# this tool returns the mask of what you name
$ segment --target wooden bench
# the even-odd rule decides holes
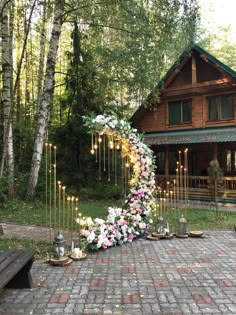
[[[31,249],[13,249],[15,250],[0,251],[0,290],[4,287],[13,288],[32,288],[32,278],[30,272],[31,267],[33,263],[34,259],[35,250]]]

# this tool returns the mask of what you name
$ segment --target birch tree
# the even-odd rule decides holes
[[[56,0],[55,3],[55,10],[52,29],[51,37],[49,45],[49,50],[47,58],[46,70],[42,94],[40,102],[39,110],[37,120],[37,127],[32,160],[30,173],[27,190],[26,197],[28,199],[33,199],[35,195],[35,190],[38,180],[39,173],[42,156],[43,148],[44,141],[50,115],[50,110],[52,106],[54,93],[55,67],[60,35],[62,26],[62,21],[64,10],[64,0]]]
[[[13,89],[12,84],[13,83],[12,76],[13,63],[12,60],[12,33],[9,29],[9,24],[13,25],[12,19],[14,15],[10,14],[10,13],[13,8],[14,2],[3,1],[0,8],[1,16],[1,23],[2,45],[2,97],[3,119],[3,149],[1,165],[0,176],[3,176],[4,168],[6,164],[6,173],[8,177],[8,181],[9,185],[8,189],[9,193],[9,197],[12,197],[14,193],[14,162],[13,145],[12,122],[12,109],[13,105],[12,92]],[[8,20],[10,15],[10,21]]]

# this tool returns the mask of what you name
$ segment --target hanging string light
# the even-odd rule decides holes
[[[96,159],[96,164],[98,161],[98,152],[97,148],[98,150],[97,139],[97,135],[95,132],[95,140],[94,147]]]
[[[110,149],[111,141],[108,141],[107,151],[108,153],[108,182],[110,182],[111,178],[111,172],[110,157]]]
[[[92,132],[91,141],[91,151],[90,151],[93,156],[95,154],[94,145],[94,135]]]
[[[103,135],[103,171],[106,172],[106,135]]]
[[[101,180],[101,147],[102,139],[100,135],[99,134],[98,141],[98,155],[99,169],[99,180]]]

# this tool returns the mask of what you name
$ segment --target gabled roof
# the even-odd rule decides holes
[[[159,90],[170,75],[178,66],[181,62],[187,55],[191,55],[191,52],[194,51],[206,56],[208,60],[209,60],[216,65],[221,68],[234,78],[236,78],[236,71],[233,70],[219,60],[209,53],[197,45],[194,45],[190,48],[185,50],[179,57],[173,65],[167,72],[164,76],[158,83],[155,87],[147,97],[146,101],[145,99],[145,103],[149,100],[151,100],[153,96],[157,94]],[[145,108],[145,106],[143,102],[129,120],[132,121],[140,111]]]

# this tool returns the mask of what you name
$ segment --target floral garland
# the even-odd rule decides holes
[[[90,129],[97,132],[101,135],[104,134],[111,135],[122,143],[123,150],[123,154],[129,155],[131,164],[133,169],[133,173],[129,183],[130,191],[123,207],[119,208],[109,207],[106,220],[98,218],[94,220],[88,218],[82,222],[77,220],[83,227],[81,230],[81,235],[87,243],[87,246],[91,249],[105,248],[119,244],[120,245],[126,242],[130,242],[139,236],[143,235],[151,222],[149,216],[150,212],[155,205],[153,195],[155,188],[155,169],[153,153],[151,149],[142,141],[142,135],[138,134],[136,129],[131,128],[130,123],[123,120],[118,120],[115,116],[101,115],[94,117],[84,117],[85,125]]]

